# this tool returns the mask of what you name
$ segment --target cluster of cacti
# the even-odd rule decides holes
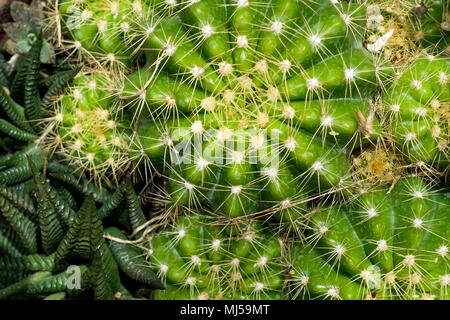
[[[155,2],[141,4],[137,1],[99,6],[97,2],[63,2],[59,11],[68,29],[70,17],[66,8],[78,5],[82,18],[78,27],[67,31],[75,42],[79,42],[83,53],[95,58],[98,54],[119,56],[119,51],[137,44],[136,53],[145,54],[146,64],[130,75],[111,72],[118,81],[101,90],[93,81],[81,80],[65,95],[56,111],[61,117],[57,138],[67,156],[98,172],[117,172],[124,168],[141,163],[162,173],[167,179],[166,196],[173,206],[213,208],[218,212],[233,217],[271,211],[287,222],[296,221],[302,214],[304,203],[309,196],[328,190],[343,191],[351,184],[349,154],[355,149],[376,140],[380,132],[378,121],[369,105],[369,99],[387,70],[385,65],[361,47],[365,6],[356,3],[292,1],[267,1],[264,6],[250,1],[227,3],[219,6],[213,1],[198,1],[186,4]],[[103,117],[102,127],[111,126],[106,130],[98,130],[96,124]],[[123,115],[132,113],[133,127]],[[130,128],[117,133],[116,125]]]
[[[75,298],[83,295],[99,299],[132,298],[137,295],[157,299],[449,299],[449,194],[445,191],[449,160],[449,60],[441,50],[446,40],[445,22],[437,33],[433,28],[438,13],[447,12],[445,1],[431,1],[415,7],[405,0],[376,10],[371,1],[305,0],[203,0],[183,1],[151,0],[60,0],[46,14],[62,58],[77,68],[52,75],[38,83],[38,53],[43,39],[40,35],[11,83],[9,71],[0,69],[0,84],[10,85],[11,93],[2,92],[0,103],[11,122],[0,122],[0,130],[17,140],[34,142],[14,155],[8,153],[0,158],[0,183],[11,185],[0,190],[3,218],[0,222],[0,252],[10,257],[0,261],[5,270],[0,275],[0,298],[21,297]],[[424,29],[426,52],[416,55],[418,46],[412,42],[410,55],[388,54],[389,40],[400,37],[386,25],[378,26],[374,36],[370,24],[382,22],[386,13],[404,17],[405,35],[418,26]],[[80,290],[69,289],[67,266],[78,262],[82,280]],[[144,286],[133,291],[118,271]],[[146,189],[142,195],[135,194],[131,176]],[[40,85],[49,89],[38,101]]]

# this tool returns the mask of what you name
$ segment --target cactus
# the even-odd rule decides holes
[[[70,89],[57,99],[53,115],[46,120],[50,127],[58,128],[55,134],[46,140],[49,148],[57,148],[63,142],[63,153],[73,165],[94,173],[94,177],[101,177],[107,172],[113,172],[117,168],[125,169],[127,164],[124,160],[128,143],[127,139],[131,134],[131,124],[126,119],[126,112],[121,112],[114,106],[114,95],[110,93],[112,80],[107,73],[97,72],[89,75],[81,74],[76,76]]]
[[[289,290],[293,298],[340,299],[449,299],[449,271],[448,250],[449,246],[448,213],[450,202],[449,193],[432,188],[419,177],[407,177],[399,180],[390,193],[384,186],[367,190],[350,203],[339,206],[327,206],[312,213],[307,233],[307,244],[299,243],[295,244],[288,255],[290,269]]]
[[[81,220],[73,223],[57,250],[56,259],[63,261],[79,250],[92,261],[86,276],[96,298],[111,298],[121,287],[117,273],[118,267],[129,277],[162,290],[153,290],[152,299],[279,299],[284,298],[389,299],[448,298],[448,237],[447,225],[448,195],[428,187],[420,177],[402,177],[407,170],[396,167],[406,161],[421,169],[425,167],[445,171],[448,166],[448,59],[435,56],[420,57],[402,69],[392,84],[385,81],[391,70],[376,51],[381,42],[364,46],[366,5],[355,1],[266,0],[196,1],[129,0],[123,1],[64,0],[51,12],[62,36],[57,39],[71,60],[84,66],[71,87],[53,102],[52,114],[42,122],[51,130],[46,139],[49,148],[57,148],[69,161],[86,171],[100,184],[112,181],[120,187],[105,196],[92,192],[96,201],[103,204],[98,215],[109,219],[125,199],[127,218],[133,241],[115,227],[107,228],[108,252],[94,253],[92,247],[99,244],[100,220],[89,210],[83,211],[93,223],[83,230]],[[120,184],[121,177],[131,170],[147,179],[160,175],[163,179],[152,199],[173,222],[148,238],[148,223],[128,180]],[[386,133],[402,156],[392,159],[388,147],[385,166],[377,167],[384,180],[369,175],[359,182],[349,159],[361,150],[361,161],[370,161],[366,148],[383,144]],[[97,189],[84,180],[78,185],[73,175],[57,171],[50,176],[86,194]],[[51,223],[42,233],[49,238],[43,249],[51,253],[62,233]],[[58,216],[70,222],[73,215],[69,210],[56,211],[37,217],[43,221]],[[376,110],[375,92],[386,87],[381,96],[384,108]],[[18,256],[20,249],[7,240],[4,249]],[[282,230],[254,218],[276,219]],[[294,230],[294,244],[285,256],[285,245],[291,237]],[[387,181],[396,184],[391,191],[381,185]],[[88,228],[96,235],[88,242]],[[83,232],[80,242],[75,237],[78,232]]]
[[[131,66],[133,51],[127,36],[130,28],[138,22],[139,17],[148,12],[141,2],[129,0],[121,1],[107,1],[61,0],[47,10],[49,28],[56,31],[56,45],[65,49],[69,58],[73,57],[77,61],[81,59],[108,66],[115,70],[122,70]]]
[[[221,226],[202,215],[191,214],[179,217],[170,225],[152,237],[147,246],[150,263],[148,263],[166,285],[165,290],[158,290],[153,292],[153,299],[167,299],[171,300],[190,299],[283,299],[283,270],[280,258],[284,248],[283,241],[272,236],[271,231],[265,229],[256,221],[243,225],[237,224],[229,226]]]
[[[448,144],[449,134],[449,121],[448,116],[450,93],[448,82],[448,78],[450,74],[450,60],[445,57],[423,55],[401,69],[398,77],[382,97],[382,102],[386,113],[385,117],[391,136],[399,150],[409,162],[422,166],[426,164],[442,171],[446,170],[449,165],[449,148]]]
[[[422,43],[422,47],[429,47],[444,51],[448,54],[450,54],[450,44],[448,40],[450,33],[450,19],[449,4],[448,0],[433,0],[423,1],[412,0],[408,1],[413,5],[412,11],[415,13],[413,18],[415,30],[415,40]]]
[[[182,207],[194,208],[201,206],[231,217],[275,212],[279,220],[291,223],[301,217],[307,198],[319,192],[344,192],[351,185],[349,155],[353,150],[376,140],[381,132],[369,99],[389,67],[361,47],[365,6],[357,3],[345,3],[286,0],[266,1],[263,6],[251,1],[233,1],[222,5],[206,0],[186,3],[155,1],[135,1],[105,4],[91,1],[65,1],[60,4],[59,11],[68,36],[80,49],[81,55],[93,58],[92,64],[105,66],[103,56],[125,56],[126,61],[115,59],[135,71],[127,75],[113,67],[110,78],[118,80],[105,90],[95,89],[95,94],[105,91],[108,98],[96,98],[95,105],[84,103],[92,92],[87,84],[82,89],[74,87],[56,108],[56,114],[61,115],[56,138],[67,158],[75,160],[101,177],[108,173],[114,175],[131,166],[153,170],[163,174],[168,184],[162,193],[170,209]],[[123,131],[108,130],[113,138],[124,142],[111,146],[114,141],[102,130],[94,132],[97,108],[105,100],[104,115],[118,115],[114,121]],[[69,8],[81,11],[81,22],[69,31]],[[75,113],[85,107],[89,116],[80,120]],[[143,54],[147,63],[136,71],[131,66],[141,61]],[[78,135],[65,134],[76,128]],[[133,47],[133,54],[124,53]],[[72,103],[75,92],[77,103]]]

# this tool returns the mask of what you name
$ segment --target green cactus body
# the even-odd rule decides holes
[[[62,21],[62,31],[74,40],[69,46],[79,52],[84,59],[96,59],[100,60],[104,63],[115,68],[123,69],[130,66],[131,62],[132,49],[128,42],[132,40],[126,37],[133,24],[139,16],[148,11],[148,7],[143,7],[140,1],[82,1],[64,0],[59,2],[58,13]]]
[[[351,204],[340,207],[331,207],[320,211],[311,218],[308,236],[308,245],[295,244],[289,255],[291,269],[291,292],[295,298],[362,299],[448,299],[449,274],[448,253],[449,243],[448,226],[449,194],[433,190],[420,179],[414,177],[401,179],[389,195],[387,189],[381,188],[362,194]]]
[[[52,119],[57,123],[57,140],[65,142],[63,148],[69,151],[69,159],[84,169],[95,171],[100,176],[106,172],[114,169],[123,164],[123,159],[127,149],[127,138],[132,127],[127,120],[127,112],[121,112],[115,107],[111,86],[113,82],[106,73],[97,72],[91,75],[80,75],[74,79],[73,85],[68,92],[58,100],[55,115]],[[120,117],[120,121],[115,120]]]
[[[126,37],[136,52],[144,52],[147,60],[145,66],[127,76],[118,95],[124,108],[135,113],[133,120],[138,120],[136,131],[128,144],[130,161],[161,171],[167,180],[167,195],[174,207],[208,207],[234,218],[273,210],[281,221],[293,222],[301,215],[308,195],[329,190],[343,192],[349,185],[349,154],[353,149],[376,139],[380,133],[379,122],[369,109],[368,101],[386,67],[361,47],[362,22],[365,15],[365,6],[357,4],[289,0],[265,1],[264,5],[251,1],[231,1],[218,6],[215,1],[203,0],[186,3],[155,1],[121,3],[118,15],[124,17],[135,8],[145,8],[128,23],[130,29]],[[109,11],[110,7],[87,1],[80,5],[92,12]],[[72,142],[61,137],[66,153],[75,154]],[[94,42],[99,33],[82,32],[88,44]],[[98,156],[90,167],[94,169],[109,158]],[[87,142],[85,146],[95,145],[94,138],[81,133]],[[60,10],[62,14],[71,1],[62,3]],[[95,21],[99,14],[95,13],[87,21]],[[128,43],[123,37],[121,49]],[[84,49],[93,52],[87,44]]]
[[[449,134],[449,117],[450,89],[448,79],[450,72],[450,59],[443,57],[427,56],[416,59],[411,65],[406,67],[388,90],[383,99],[392,136],[398,148],[410,163],[418,162],[438,166],[442,171],[449,166],[449,148],[448,144]]]
[[[414,5],[413,10],[417,12],[414,17],[415,39],[423,44],[424,47],[430,47],[445,51],[450,53],[450,45],[449,41],[450,33],[450,23],[449,2],[446,0],[429,0],[425,1],[411,0],[409,1]],[[426,12],[422,14],[422,12],[426,7]]]
[[[268,230],[264,230],[259,223],[253,222],[246,225],[222,226],[213,224],[203,217],[193,214],[187,216],[180,216],[171,226],[154,236],[149,242],[150,262],[155,271],[166,284],[166,290],[158,290],[154,292],[154,299],[280,299],[284,296],[282,290],[283,280],[283,271],[280,258],[283,247],[282,241],[272,236]]]

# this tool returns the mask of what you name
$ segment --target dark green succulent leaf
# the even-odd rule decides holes
[[[93,259],[88,271],[85,275],[83,282],[86,282],[92,288],[94,295],[94,299],[99,300],[114,300],[114,291],[111,285],[108,280],[107,276],[104,271],[103,263],[100,251],[96,251]]]
[[[9,187],[11,190],[23,192],[28,194],[34,190],[35,188],[35,184],[33,179],[29,179],[25,181],[15,185]]]
[[[124,194],[122,186],[116,189],[116,190],[109,199],[109,200],[104,203],[101,207],[98,212],[100,220],[101,219],[103,219],[109,216],[110,213],[119,207],[119,205],[123,202],[124,198]]]
[[[164,286],[160,280],[150,267],[143,254],[143,251],[131,245],[110,240],[109,245],[112,253],[120,268],[126,275],[135,280],[148,285],[156,289],[164,289]],[[118,229],[114,227],[110,227],[105,230],[105,233],[113,237],[123,240],[128,240],[126,236]]]
[[[20,189],[3,186],[0,186],[0,195],[6,198],[10,201],[17,207],[25,211],[28,215],[33,216],[35,215],[36,211],[34,203],[28,191],[20,190]]]
[[[42,45],[42,34],[39,33],[30,50],[26,56],[25,60],[16,74],[14,78],[10,89],[11,91],[11,97],[20,104],[24,102],[25,115],[28,120],[38,119],[37,109],[39,108],[39,104],[35,105],[36,101],[33,101],[36,99],[38,80],[40,65],[40,49]]]
[[[11,73],[8,66],[6,61],[2,53],[1,47],[0,49],[0,87],[4,86],[5,87],[9,87],[11,79],[10,80]]]
[[[6,74],[0,66],[0,87],[5,87],[9,86],[10,80],[8,76]]]
[[[13,272],[12,272],[8,269],[3,269],[5,270],[0,270],[0,288],[4,288],[22,280],[31,274],[28,271],[24,270],[17,270]]]
[[[31,141],[37,139],[37,136],[33,134],[23,130],[19,128],[7,121],[3,119],[0,119],[0,131],[12,138],[18,141],[25,141],[23,142]]]
[[[32,172],[30,167],[28,163],[24,161],[14,165],[14,166],[4,170],[0,172],[0,184],[6,185],[11,184],[18,183],[27,180],[32,177]],[[39,170],[44,166],[44,160],[43,155],[38,154],[36,155],[29,155],[30,158]]]
[[[32,130],[30,124],[26,120],[24,111],[23,107],[17,104],[9,95],[4,88],[0,87],[0,106],[6,114],[11,120],[14,124],[23,129],[31,132]]]
[[[130,223],[133,230],[134,230],[146,223],[147,221],[141,208],[140,199],[136,194],[133,187],[132,182],[130,177],[126,177],[124,184],[125,195],[126,197],[129,214]],[[141,231],[139,234],[143,233]]]
[[[70,259],[82,259],[91,260],[92,264],[88,273],[85,278],[92,287],[96,297],[111,297],[112,294],[119,290],[120,282],[118,267],[103,237],[103,229],[97,212],[92,194],[86,199],[78,213],[76,219],[70,227],[69,231],[62,241],[55,254],[55,263],[59,264]]]
[[[41,237],[42,247],[45,253],[50,253],[55,250],[62,239],[64,235],[63,228],[59,220],[56,212],[53,206],[47,201],[45,197],[38,196],[38,212],[40,231]]]
[[[0,230],[0,256],[3,255],[13,257],[19,257],[21,256],[21,252],[15,246],[7,236]],[[2,270],[1,267],[0,270]]]
[[[27,56],[27,74],[25,78],[24,99],[24,107],[25,115],[28,120],[39,120],[41,111],[40,107],[40,96],[38,88],[39,81],[40,61],[40,54],[42,46],[42,33],[39,33],[29,52]]]
[[[28,287],[35,283],[38,283],[45,279],[47,279],[51,277],[51,272],[41,271],[39,272],[34,273],[26,278],[19,281],[5,288],[1,289],[0,290],[0,300],[3,300],[8,298],[19,293],[26,291]]]
[[[25,292],[26,294],[34,296],[42,294],[48,294],[62,291],[67,290],[68,279],[70,275],[65,269],[64,271],[60,273],[55,275],[51,275],[47,277],[44,277],[38,280],[30,282],[26,287]],[[81,265],[81,273],[85,272],[85,267]]]
[[[55,185],[54,188],[58,194],[63,203],[71,209],[75,211],[78,211],[78,208],[77,203],[74,197],[70,191],[64,187],[60,185]]]
[[[72,174],[78,170],[80,169],[68,163],[62,158],[58,158],[57,156],[53,156],[49,161],[46,168],[47,168],[47,172],[52,173],[57,173]]]
[[[5,154],[0,156],[0,170],[2,170],[11,166],[9,164],[13,158],[13,154],[11,153],[7,153]]]
[[[9,249],[13,252],[10,256],[21,256],[27,254],[28,254],[27,250],[23,245],[22,241],[18,234],[12,229],[8,221],[1,215],[0,216],[0,232],[4,238],[5,240],[5,244],[10,244],[14,247]],[[7,249],[5,246],[5,250],[7,251]],[[19,255],[16,255],[18,251]],[[0,249],[0,251],[2,250],[4,249]]]
[[[33,254],[31,255],[26,255],[19,257],[0,257],[0,270],[4,271],[8,271],[12,273],[21,271],[25,271],[31,273],[39,271],[47,271],[52,272],[55,266],[54,261],[54,255]]]
[[[4,197],[0,196],[0,210],[2,213],[4,218],[8,221],[12,228],[17,234],[20,238],[24,247],[28,250],[29,253],[37,253],[38,244],[37,241],[37,226],[26,216],[12,203]]]
[[[76,215],[75,219],[70,226],[69,230],[57,248],[55,255],[55,262],[58,264],[65,260],[73,258],[79,258],[88,260],[92,260],[95,251],[99,249],[103,241],[103,231],[100,220],[97,213],[94,200],[92,196],[89,195]]]
[[[36,197],[38,202],[40,223],[46,224],[45,228],[49,228],[51,223],[53,225],[52,229],[55,236],[59,235],[58,237],[53,239],[52,243],[56,245],[62,240],[62,232],[68,229],[69,226],[75,218],[75,213],[66,202],[62,199],[58,193],[42,174],[35,166],[31,159],[29,159],[29,164],[32,171],[34,182],[35,180],[36,192]],[[56,247],[51,246],[52,248],[48,252],[52,252]]]
[[[52,97],[62,89],[77,75],[80,70],[80,68],[75,68],[75,69],[67,71],[60,72],[56,74],[52,77],[52,82],[48,90],[44,96],[42,100],[42,104],[44,108],[50,104],[51,102]]]
[[[111,193],[105,188],[100,188],[90,181],[82,177],[79,179],[75,178],[72,174],[54,173],[50,173],[50,176],[58,180],[67,184],[85,196],[92,195],[95,201],[103,204],[109,201],[111,197]]]
[[[35,158],[39,157],[43,157],[43,153],[41,147],[37,144],[31,143],[12,154],[8,154],[0,157],[0,166],[3,166],[7,168],[15,166],[20,164],[27,163],[27,157]]]

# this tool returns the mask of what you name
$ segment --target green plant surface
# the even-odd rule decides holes
[[[389,71],[389,66],[361,46],[364,30],[365,6],[356,2],[344,3],[282,0],[264,2],[264,6],[252,1],[231,1],[219,6],[214,2],[167,3],[159,1],[107,3],[63,1],[59,8],[66,34],[80,49],[82,56],[89,56],[105,69],[75,78],[74,85],[55,106],[55,133],[49,144],[58,142],[64,155],[100,178],[113,176],[113,181],[124,169],[133,168],[145,175],[156,170],[166,178],[167,184],[163,196],[170,209],[202,207],[233,217],[276,212],[277,219],[294,225],[301,216],[308,198],[323,192],[346,194],[351,184],[349,154],[365,145],[377,142],[381,132],[378,120],[370,103],[370,98]],[[117,58],[130,48],[136,53],[130,56],[145,55],[146,65],[129,74],[108,65],[102,57],[112,54]],[[68,10],[72,5],[80,9],[80,23],[70,30],[69,21],[72,16]],[[131,69],[129,59],[123,63]],[[191,153],[179,152],[186,147]]]
[[[450,15],[449,11],[450,5],[448,0],[429,0],[425,1],[409,0],[412,13],[415,32],[415,39],[422,44],[423,47],[445,51],[448,55],[450,52],[450,45],[449,41],[450,33]]]
[[[421,55],[411,63],[401,69],[397,78],[382,97],[382,101],[386,114],[386,121],[392,137],[398,149],[410,163],[428,164],[443,171],[449,167],[449,116],[450,90],[448,78],[450,74],[450,60],[444,56]]]
[[[155,290],[152,298],[174,300],[189,299],[283,299],[283,269],[280,258],[284,246],[282,241],[272,236],[270,230],[265,230],[258,222],[251,222],[244,225],[225,226],[215,225],[200,215],[191,214],[184,216],[180,216],[168,227],[154,236],[148,243],[150,261],[146,264],[151,267],[166,285],[166,290]]]
[[[289,254],[289,264],[291,269],[290,292],[294,298],[307,299],[434,299],[448,299],[449,273],[448,251],[449,245],[448,217],[450,198],[448,192],[432,189],[420,177],[401,178],[390,193],[385,187],[364,192],[350,204],[322,208],[312,215],[309,224],[306,243],[295,244]]]

